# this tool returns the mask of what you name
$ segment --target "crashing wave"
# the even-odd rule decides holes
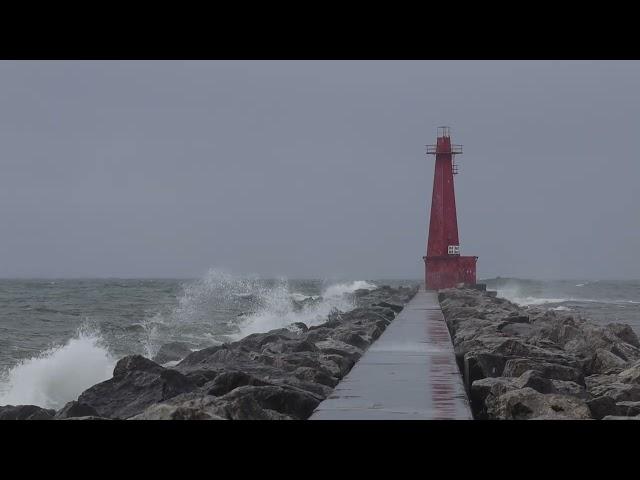
[[[31,404],[47,408],[59,408],[93,385],[110,378],[116,361],[105,347],[100,334],[95,330],[85,325],[78,329],[74,337],[70,339],[63,345],[51,348],[34,357],[24,360],[5,373],[2,381],[0,397],[0,405],[10,404],[14,405]]]

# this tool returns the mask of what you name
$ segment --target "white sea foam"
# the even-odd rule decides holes
[[[317,301],[300,309],[295,309],[292,301],[287,282],[284,280],[278,283],[277,287],[270,290],[261,292],[263,303],[262,307],[254,313],[245,316],[240,326],[240,332],[234,337],[238,339],[253,333],[265,332],[273,329],[285,327],[296,322],[302,322],[309,326],[316,325],[326,321],[328,315],[335,310],[346,311],[355,307],[354,298],[348,294],[362,288],[377,288],[374,284],[362,280],[331,285],[324,290]]]
[[[497,296],[508,300],[521,306],[538,306],[548,304],[552,304],[569,302],[578,303],[605,303],[609,304],[640,303],[632,300],[620,300],[603,298],[597,299],[591,298],[569,297],[558,298],[544,297],[539,297],[523,294],[522,291],[517,288],[507,287],[509,288],[498,288]],[[553,309],[556,310],[568,309],[568,307],[558,307]]]
[[[171,360],[173,361],[169,361],[161,365],[164,367],[167,368],[172,367],[180,363],[180,360]]]
[[[322,298],[340,298],[347,294],[352,293],[359,289],[372,289],[377,288],[375,284],[366,281],[360,280],[356,280],[356,281],[344,283],[339,283],[329,286],[322,294]]]
[[[142,343],[145,357],[153,359],[158,352],[162,344],[172,340],[170,332],[178,333],[181,340],[185,340],[185,335],[181,328],[188,324],[197,324],[204,325],[211,324],[212,313],[233,303],[239,301],[252,303],[256,294],[261,290],[257,278],[249,277],[239,277],[221,269],[210,269],[201,279],[184,285],[182,294],[177,300],[177,305],[168,312],[158,312],[142,321],[144,332]],[[210,333],[203,332],[200,337],[213,344],[218,343]],[[160,333],[160,327],[165,331]]]
[[[86,326],[80,328],[74,337],[68,340],[64,345],[52,348],[36,356],[23,361],[4,374],[1,387],[0,405],[10,404],[14,405],[32,404],[47,408],[61,408],[66,402],[76,399],[81,392],[95,384],[110,378],[116,361],[105,347],[99,334]]]
[[[328,314],[336,309],[344,311],[354,308],[354,299],[349,294],[359,289],[376,289],[376,284],[361,280],[331,284],[319,295],[306,295],[299,292],[292,292],[288,280],[283,278],[268,282],[256,276],[249,277],[239,276],[221,269],[210,269],[200,280],[185,285],[176,307],[169,313],[159,313],[142,322],[146,333],[143,345],[146,357],[153,358],[163,342],[168,341],[166,334],[160,336],[159,327],[175,328],[175,332],[183,333],[180,327],[190,323],[205,326],[209,325],[216,339],[225,338],[233,341],[251,334],[286,327],[292,323],[303,322],[309,326],[325,322]],[[249,311],[239,317],[230,316],[227,321],[236,332],[231,331],[222,335],[212,319],[220,315],[220,311],[237,302],[242,302],[242,308]],[[294,302],[301,302],[308,299],[313,301],[301,306]],[[207,336],[202,332],[201,338]]]
[[[498,289],[497,296],[501,297],[521,306],[534,306],[548,304],[565,302],[571,300],[567,298],[556,298],[538,297],[523,295],[518,289],[510,288],[505,288],[503,289]]]
[[[568,307],[564,306],[559,306],[551,309],[551,310],[558,311],[569,311],[572,310]]]
[[[308,299],[313,300],[317,300],[321,297],[318,295],[306,295],[299,293],[295,292],[290,294],[293,300],[300,302],[304,301]]]

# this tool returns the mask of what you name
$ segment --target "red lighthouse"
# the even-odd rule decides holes
[[[427,255],[423,258],[425,262],[425,285],[427,289],[438,289],[455,287],[459,283],[476,284],[476,256],[461,256],[458,232],[453,175],[458,173],[457,166],[454,161],[455,155],[462,154],[462,145],[455,145],[451,144],[449,127],[438,127],[437,145],[427,145],[427,154],[435,154],[435,165],[433,189],[427,248]]]

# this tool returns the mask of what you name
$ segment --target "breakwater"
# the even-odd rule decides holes
[[[624,323],[595,324],[579,316],[559,311],[522,307],[486,292],[468,289],[446,289],[438,293],[444,316],[453,342],[456,358],[463,375],[475,419],[603,419],[640,418],[640,341],[631,327]]]
[[[0,407],[0,419],[197,419],[201,420],[234,419],[306,419],[321,402],[330,395],[335,387],[416,293],[417,287],[381,287],[376,289],[361,289],[354,292],[356,308],[345,312],[336,310],[327,315],[327,322],[311,326],[299,322],[264,333],[255,333],[236,341],[191,352],[179,344],[166,344],[158,353],[157,361],[175,363],[168,367],[140,355],[127,355],[116,363],[112,378],[92,386],[59,410],[47,409],[32,405],[8,406]]]
[[[471,412],[452,346],[436,292],[421,289],[405,307],[377,341],[372,345],[345,378],[337,386],[331,396],[320,404],[312,415],[310,420],[472,420]]]

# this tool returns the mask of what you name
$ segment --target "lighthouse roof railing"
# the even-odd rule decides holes
[[[438,145],[426,145],[427,150],[426,153],[429,154],[434,154],[438,153],[447,154],[461,154],[463,153],[462,149],[463,145],[452,144],[449,151],[442,149],[438,151]]]

